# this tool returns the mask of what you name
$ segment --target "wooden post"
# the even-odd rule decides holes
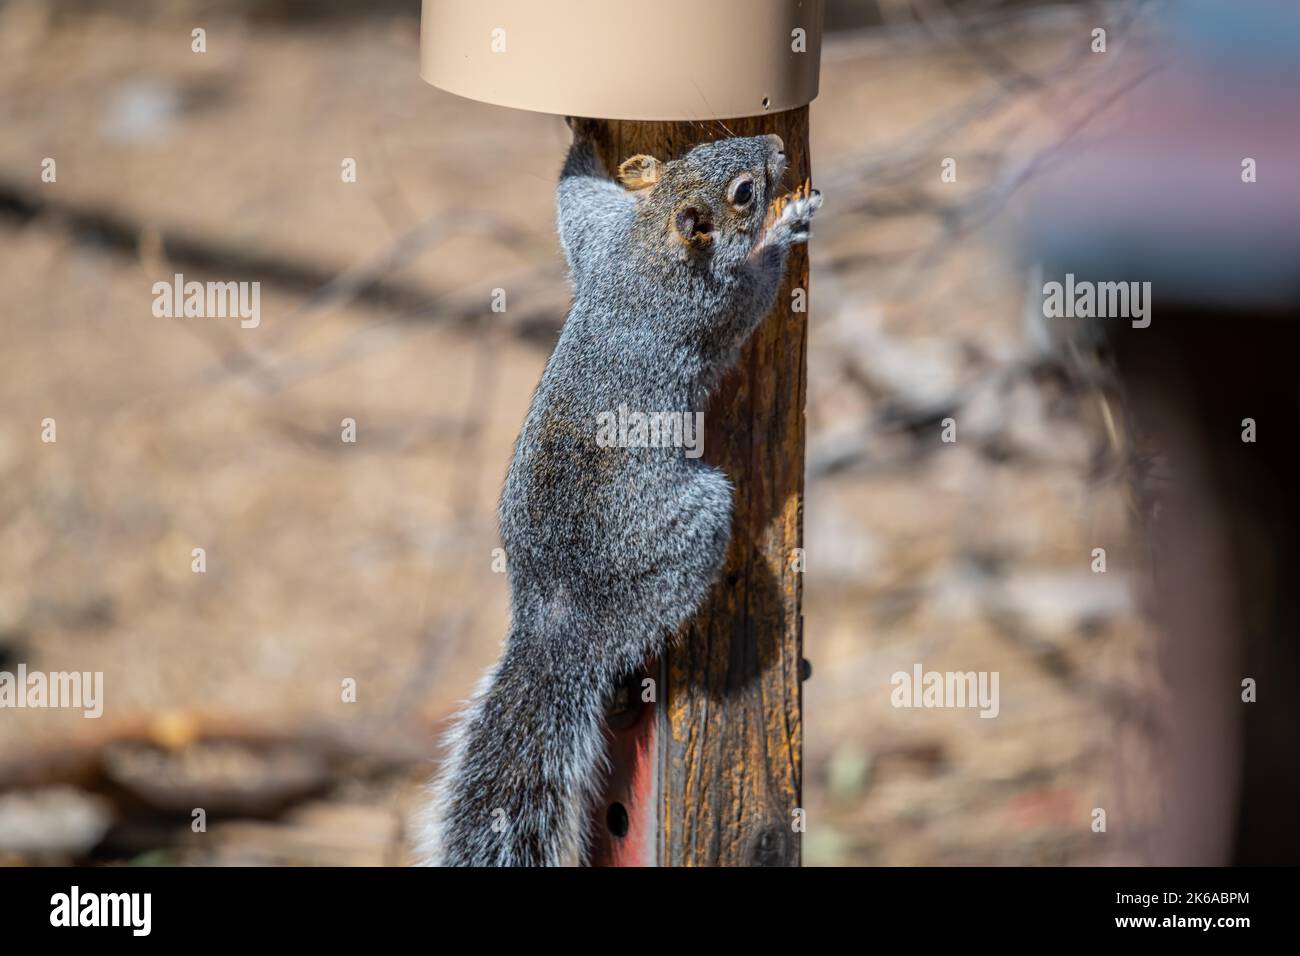
[[[795,247],[776,306],[756,332],[707,408],[704,459],[722,468],[734,483],[733,528],[727,564],[705,607],[679,643],[646,672],[659,683],[650,716],[628,719],[627,705],[639,710],[639,698],[621,701],[618,718],[611,719],[613,771],[606,797],[596,813],[593,861],[599,865],[799,865],[802,769],[801,676],[802,670],[801,561],[795,561],[802,541],[808,266],[806,248]],[[788,160],[787,187],[810,177],[807,106],[756,117],[697,122],[607,121],[598,140],[607,170],[637,152],[671,160],[695,145],[731,134],[742,136],[776,133],[784,140]],[[624,695],[640,693],[640,676]]]

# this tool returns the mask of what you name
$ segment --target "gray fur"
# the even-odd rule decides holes
[[[619,678],[657,653],[701,605],[723,563],[730,531],[731,488],[725,474],[676,448],[601,447],[596,441],[598,414],[619,408],[687,412],[704,409],[708,394],[775,299],[790,245],[805,240],[820,194],[790,202],[769,227],[764,220],[786,166],[776,137],[732,138],[698,146],[679,160],[653,165],[654,183],[629,190],[605,176],[595,156],[586,121],[574,120],[575,135],[557,190],[557,227],[573,285],[572,307],[521,430],[500,503],[500,527],[507,555],[512,622],[501,656],[458,720],[418,837],[421,862],[437,865],[561,865],[585,861],[588,816],[603,776],[603,700]],[[751,176],[754,199],[743,209],[728,201],[739,175]]]

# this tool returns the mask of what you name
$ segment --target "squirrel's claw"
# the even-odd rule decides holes
[[[812,188],[809,179],[805,181],[789,193],[774,200],[770,208],[767,223],[767,242],[779,241],[798,242],[806,241],[810,234],[811,219],[822,204],[822,195],[820,191]]]

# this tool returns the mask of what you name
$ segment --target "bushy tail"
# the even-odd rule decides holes
[[[550,640],[524,639],[515,631],[506,643],[502,658],[486,675],[448,738],[448,752],[435,784],[418,839],[419,860],[426,865],[463,866],[539,866],[574,865],[584,861],[589,813],[603,769],[602,687],[591,668],[580,662],[562,663],[555,658],[558,648],[574,645],[572,634]]]

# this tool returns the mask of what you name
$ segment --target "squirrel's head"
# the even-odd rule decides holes
[[[741,263],[761,236],[769,205],[778,194],[780,181],[786,167],[784,144],[778,135],[727,138],[697,146],[679,159],[663,162],[642,154],[625,160],[619,167],[619,181],[638,196],[637,220],[648,235],[663,239],[682,257],[709,257],[716,263]]]

